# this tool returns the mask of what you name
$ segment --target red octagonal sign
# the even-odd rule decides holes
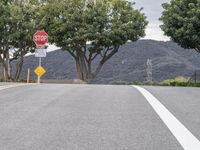
[[[33,40],[37,46],[44,46],[48,41],[48,34],[44,31],[37,31],[33,36]]]

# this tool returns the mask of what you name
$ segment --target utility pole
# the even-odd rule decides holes
[[[8,81],[7,80],[5,67],[3,67],[3,74],[4,82]]]
[[[3,65],[4,64],[0,63],[0,67],[1,71],[0,72],[1,72],[1,76],[0,77],[2,77],[3,80],[4,78],[4,72]]]
[[[153,80],[152,75],[152,69],[153,71],[152,65],[152,61],[153,60],[149,59],[147,61],[147,70],[146,68],[147,76],[147,82],[152,83]]]
[[[42,61],[40,56],[39,59],[39,66],[42,66],[41,61]],[[39,75],[38,77],[38,83],[40,83],[40,81],[41,77]]]
[[[195,76],[194,74],[195,78],[194,76],[195,80],[195,84],[197,81],[197,71],[195,69]]]

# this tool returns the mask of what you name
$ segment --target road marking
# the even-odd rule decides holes
[[[0,86],[0,90],[4,90],[7,89],[21,86],[29,85],[31,84],[14,84],[12,85],[6,85]]]
[[[141,87],[137,86],[132,86],[135,88],[143,95],[159,116],[175,137],[184,149],[185,150],[200,150],[200,142],[185,126],[171,113],[170,112],[165,106],[160,103],[158,99],[157,99],[149,92],[145,89]]]

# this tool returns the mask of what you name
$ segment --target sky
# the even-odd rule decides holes
[[[139,8],[143,7],[143,13],[145,13],[149,22],[148,26],[146,30],[146,35],[145,39],[151,39],[161,41],[168,41],[169,39],[168,37],[164,36],[164,34],[162,30],[160,29],[159,25],[160,25],[163,23],[159,21],[159,17],[160,17],[163,10],[163,9],[161,5],[163,3],[170,2],[170,0],[129,0],[136,3],[135,6],[135,8],[139,9]]]
[[[136,3],[135,6],[135,8],[140,9],[142,6],[143,10],[142,12],[146,15],[149,22],[149,23],[146,30],[146,37],[145,35],[144,39],[150,39],[160,41],[169,41],[169,39],[166,35],[165,37],[164,34],[162,30],[161,30],[159,26],[162,24],[159,20],[159,16],[160,17],[163,10],[162,6],[160,5],[163,3],[170,2],[170,0],[129,0]],[[55,47],[57,46],[52,45],[50,45],[47,51],[51,51],[59,48]]]

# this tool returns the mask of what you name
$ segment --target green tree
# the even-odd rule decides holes
[[[161,25],[161,29],[164,31],[165,35],[169,36],[173,41],[177,43],[184,48],[190,48],[194,49],[198,52],[200,52],[200,1],[198,0],[173,0],[169,3],[167,3],[163,4],[163,6],[164,10],[160,19],[163,23],[163,25]]]
[[[40,26],[46,30],[50,36],[50,42],[63,49],[68,51],[75,60],[76,62],[77,74],[78,78],[85,81],[90,82],[95,78],[102,68],[103,65],[116,53],[117,53],[121,45],[125,44],[128,41],[135,41],[144,36],[145,34],[145,28],[147,25],[146,17],[140,10],[136,10],[133,8],[133,4],[125,0],[88,0],[86,5],[83,0],[50,0],[50,2],[45,4],[42,10],[41,17],[41,22]]]
[[[1,1],[0,4],[0,61],[3,65],[4,74],[5,74],[4,80],[18,80],[20,76],[21,70],[23,65],[24,57],[29,52],[33,51],[34,45],[32,38],[32,36],[36,30],[36,16],[37,14],[35,13],[38,8],[38,5],[36,5],[36,1],[12,0],[8,1],[8,0],[4,1]],[[16,62],[16,71],[14,77],[12,74],[12,70],[11,63],[15,60]]]
[[[10,74],[9,63],[10,65],[9,60],[9,54],[7,49],[11,48],[10,47],[9,38],[8,40],[9,32],[9,28],[8,26],[9,22],[9,18],[10,14],[8,8],[9,3],[10,5],[9,1],[0,1],[0,62],[2,63],[3,69],[4,71],[5,69],[6,74],[6,78],[10,78],[11,75]]]

